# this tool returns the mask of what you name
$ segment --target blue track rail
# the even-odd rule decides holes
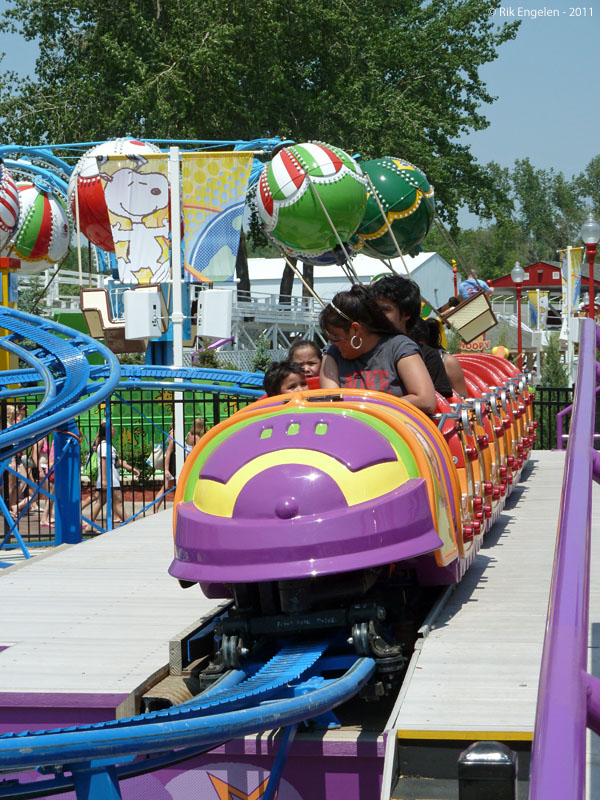
[[[15,397],[15,392],[24,393],[32,389],[35,380],[44,393],[41,402],[31,415],[0,433],[0,463],[15,453],[28,447],[78,415],[97,405],[110,395],[119,383],[120,367],[118,360],[110,350],[92,338],[67,327],[17,310],[1,308],[0,313],[0,327],[10,332],[0,340],[0,347],[11,352],[30,365],[27,369],[0,373],[0,397]],[[97,353],[103,357],[105,365],[91,366],[87,356]],[[25,339],[35,344],[33,348],[24,344]]]
[[[27,798],[42,796],[75,787],[78,798],[120,797],[117,780],[180,761],[230,739],[277,728],[294,729],[299,723],[324,714],[357,694],[375,672],[374,659],[354,656],[333,660],[325,655],[329,642],[322,640],[287,644],[259,670],[237,671],[225,676],[218,686],[179,706],[126,719],[47,731],[22,732],[0,736],[0,772],[16,772],[36,768],[55,770],[58,764],[72,772],[72,780],[61,776],[35,784],[7,781],[5,787],[0,781],[0,797]],[[333,662],[346,665],[344,673],[337,678],[325,679],[319,673],[332,669]],[[89,776],[104,773],[106,780],[100,789],[91,789]],[[140,755],[157,753],[162,755],[132,764],[132,759]],[[116,786],[115,793],[107,795],[107,786]],[[281,769],[274,767],[273,772],[279,776]]]

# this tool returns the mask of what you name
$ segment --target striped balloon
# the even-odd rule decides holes
[[[0,162],[0,250],[5,246],[17,225],[19,217],[19,195],[16,184],[13,177],[9,171]]]
[[[266,232],[287,250],[297,251],[308,256],[318,256],[336,247],[340,241],[346,241],[355,232],[363,217],[366,204],[367,192],[364,178],[358,163],[341,149],[324,143],[310,142],[282,148],[264,168],[258,183],[257,202],[260,215]]]
[[[76,164],[69,181],[68,194],[73,218],[77,220],[76,198],[75,187],[78,186],[79,220],[81,231],[88,240],[105,251],[114,252],[114,244],[101,180],[99,174],[97,158],[110,155],[129,154],[142,154],[160,152],[159,148],[152,144],[138,140],[121,138],[105,142],[92,148],[85,153]]]
[[[404,159],[386,156],[362,163],[363,171],[369,178],[376,196],[370,192],[364,217],[358,230],[359,246],[365,254],[378,258],[389,258],[404,254],[416,254],[432,223],[434,212],[434,190],[421,170]]]
[[[50,187],[36,183],[17,183],[20,205],[20,212],[18,226],[3,254],[21,259],[19,274],[32,274],[54,266],[65,258],[69,250],[73,230],[70,216],[65,199],[52,191]]]

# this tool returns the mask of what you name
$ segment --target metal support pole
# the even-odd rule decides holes
[[[536,329],[538,333],[536,347],[536,368],[537,382],[541,381],[541,363],[542,359],[541,340],[541,318],[540,295],[540,290],[537,288],[537,324]]]
[[[9,500],[9,476],[5,469],[0,472],[2,476],[2,483],[3,497],[6,502],[6,507],[8,512]],[[0,401],[0,430],[6,430],[8,426],[7,411],[7,404],[5,398]],[[10,515],[8,514],[4,516],[4,531],[5,537],[10,531]]]
[[[105,409],[106,415],[105,419],[106,427],[106,436],[105,440],[106,448],[106,472],[107,486],[103,486],[101,477],[100,482],[100,491],[105,490],[106,494],[107,520],[107,530],[112,530],[114,526],[113,520],[112,497],[113,484],[112,473],[112,427],[111,418],[110,397],[105,402]],[[101,469],[102,467],[101,460],[99,457],[98,462],[98,468],[102,477]]]
[[[594,271],[594,265],[597,249],[597,243],[586,243],[586,252],[588,260],[589,272],[589,313],[588,315],[591,320],[595,318],[594,310],[595,312],[595,294]]]
[[[169,157],[168,172],[170,187],[171,260],[172,294],[173,358],[173,368],[179,368],[183,366],[183,326],[184,318],[182,306],[181,244],[180,169],[180,152],[178,147],[169,147]],[[185,440],[183,394],[175,391],[174,396],[174,416],[175,440],[183,445]],[[185,458],[185,452],[184,447],[175,445],[176,479],[180,475]]]
[[[283,734],[278,750],[274,765],[271,771],[266,789],[262,796],[264,800],[276,800],[282,773],[294,740],[298,725],[297,724],[285,728]]]
[[[574,363],[573,326],[573,296],[572,273],[572,247],[568,245],[566,249],[567,265],[567,276],[566,287],[567,291],[566,314],[567,354],[566,352],[567,366],[567,372],[570,384],[573,385],[574,381],[573,369]]]
[[[518,364],[519,372],[523,372],[522,333],[522,309],[521,305],[522,286],[518,283],[516,288],[517,294],[517,309],[518,337],[517,341],[518,357]]]
[[[74,420],[70,420],[63,430],[56,431],[54,438],[55,476],[55,539],[56,545],[67,543],[77,543],[81,541],[81,478],[80,471],[81,465],[79,432]]]

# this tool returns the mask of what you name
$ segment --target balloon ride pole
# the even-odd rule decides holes
[[[358,284],[362,284],[362,283],[352,264],[349,254],[339,234],[323,201],[315,187],[311,177],[307,172],[306,175],[310,188],[314,196],[317,200],[331,228],[346,259],[348,269]]]
[[[170,190],[171,258],[172,297],[173,367],[177,369],[183,367],[183,327],[181,257],[181,237],[180,178],[180,160],[178,147],[170,147],[168,167]],[[176,478],[180,475],[185,457],[183,444],[185,436],[184,427],[183,393],[174,392],[174,429],[176,465]],[[182,380],[175,378],[176,382]]]
[[[78,260],[79,282],[80,289],[83,285],[83,275],[81,251],[81,238],[80,215],[79,194],[78,190],[79,180],[78,177],[75,182],[75,200],[76,222],[76,230],[77,250]]]
[[[16,289],[11,275],[20,268],[20,259],[8,257],[0,257],[0,307],[11,308],[17,308]],[[2,348],[0,348],[0,371],[14,370],[18,369],[18,360],[17,356],[10,353]],[[0,328],[0,336],[8,335],[9,331]],[[12,296],[14,290],[15,297]]]

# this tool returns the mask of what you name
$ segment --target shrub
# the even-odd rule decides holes
[[[266,371],[272,359],[270,345],[270,344],[264,335],[262,333],[257,342],[256,350],[251,362],[251,367],[253,371],[267,372]]]

